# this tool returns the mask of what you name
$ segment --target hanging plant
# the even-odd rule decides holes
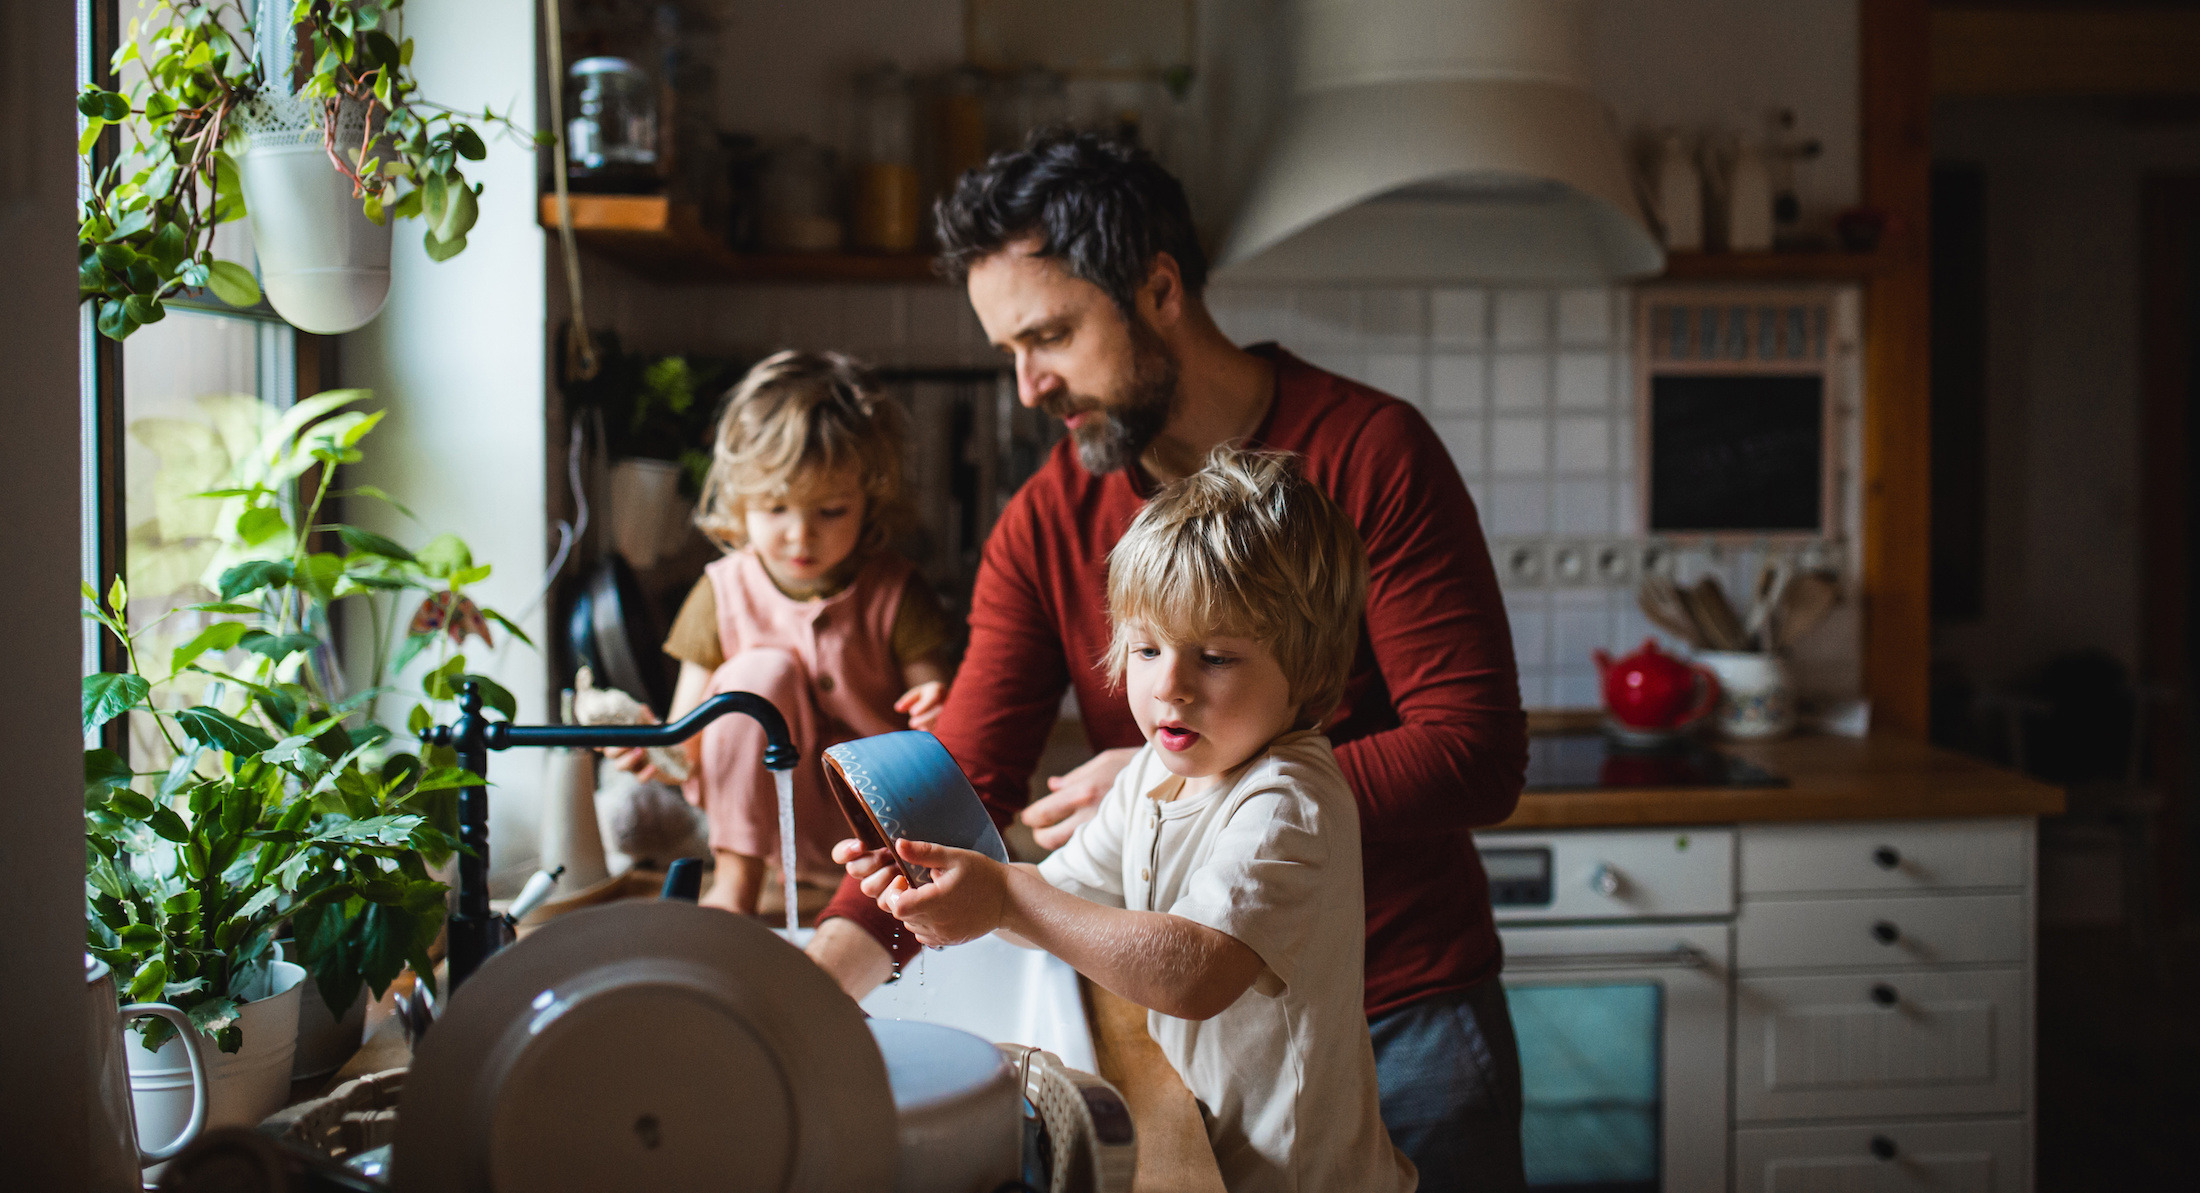
[[[132,19],[111,64],[118,79],[136,76],[123,91],[86,87],[76,103],[86,122],[79,153],[89,157],[107,126],[118,126],[127,141],[112,163],[93,174],[80,219],[80,299],[96,304],[99,331],[116,340],[165,316],[164,300],[201,287],[234,307],[257,305],[261,289],[250,267],[213,256],[213,229],[248,213],[235,153],[255,105],[312,104],[328,165],[347,183],[365,218],[380,226],[393,218],[421,218],[427,255],[439,262],[462,252],[477,217],[480,184],[467,182],[462,162],[482,160],[487,148],[475,124],[523,133],[509,117],[485,108],[477,117],[423,99],[410,67],[414,44],[402,31],[403,0],[273,0],[255,7],[244,0],[150,0],[147,15]],[[267,13],[286,14],[297,52],[273,70],[258,49]],[[288,44],[278,29],[274,45]]]

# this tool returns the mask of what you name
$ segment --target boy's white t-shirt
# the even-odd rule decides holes
[[[1099,804],[1095,817],[1038,868],[1051,885],[1106,905],[1171,913],[1227,934],[1255,950],[1266,966],[1251,988],[1226,1010],[1204,1022],[1149,1012],[1149,1031],[1211,1117],[1209,1133],[1222,1176],[1232,1193],[1322,1193],[1329,1190],[1409,1193],[1418,1182],[1413,1166],[1391,1143],[1380,1119],[1377,1077],[1364,1008],[1364,900],[1357,807],[1326,738],[1315,731],[1286,734],[1241,767],[1232,779],[1199,796],[1168,798],[1181,785],[1149,744],[1137,753]]]

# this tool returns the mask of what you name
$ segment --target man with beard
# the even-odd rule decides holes
[[[1366,996],[1386,1128],[1420,1170],[1422,1190],[1520,1188],[1518,1056],[1498,977],[1501,961],[1484,875],[1469,830],[1501,821],[1516,805],[1527,745],[1507,621],[1478,519],[1454,464],[1424,419],[1408,404],[1310,365],[1271,343],[1241,349],[1221,333],[1200,298],[1207,269],[1180,185],[1140,149],[1088,134],[1054,134],[969,172],[937,207],[942,272],[962,284],[989,338],[1013,359],[1020,401],[1064,419],[1070,436],[1016,494],[988,538],[973,595],[968,653],[935,730],[1001,823],[1020,812],[1045,847],[1059,846],[1090,814],[1143,737],[1100,663],[1111,636],[1105,604],[1108,553],[1156,486],[1191,473],[1222,443],[1296,453],[1303,472],[1351,517],[1368,551],[1370,582],[1361,642],[1345,698],[1326,729],[1360,806],[1367,925]],[[810,954],[859,998],[917,947],[859,887],[887,861],[850,840],[835,851],[851,875],[826,911]],[[1024,808],[1026,789],[1067,688],[1075,692],[1094,759],[1049,783],[1051,795]]]

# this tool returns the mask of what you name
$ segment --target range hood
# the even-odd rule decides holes
[[[1219,257],[1218,281],[1596,283],[1654,275],[1664,268],[1664,254],[1644,219],[1607,108],[1589,87],[1582,57],[1580,0],[1298,0],[1293,94]]]

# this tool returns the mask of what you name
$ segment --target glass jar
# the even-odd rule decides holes
[[[915,150],[916,103],[913,79],[898,67],[888,64],[858,77],[853,198],[853,243],[860,249],[881,252],[912,252],[917,246],[921,201]]]
[[[844,232],[835,201],[835,163],[832,150],[801,138],[774,147],[764,158],[759,177],[757,233],[761,247],[769,251],[831,251],[841,248]]]
[[[658,189],[659,138],[656,88],[647,74],[628,60],[612,57],[592,57],[576,61],[568,70],[567,89],[568,119],[566,132],[569,187],[579,191],[635,193]]]

